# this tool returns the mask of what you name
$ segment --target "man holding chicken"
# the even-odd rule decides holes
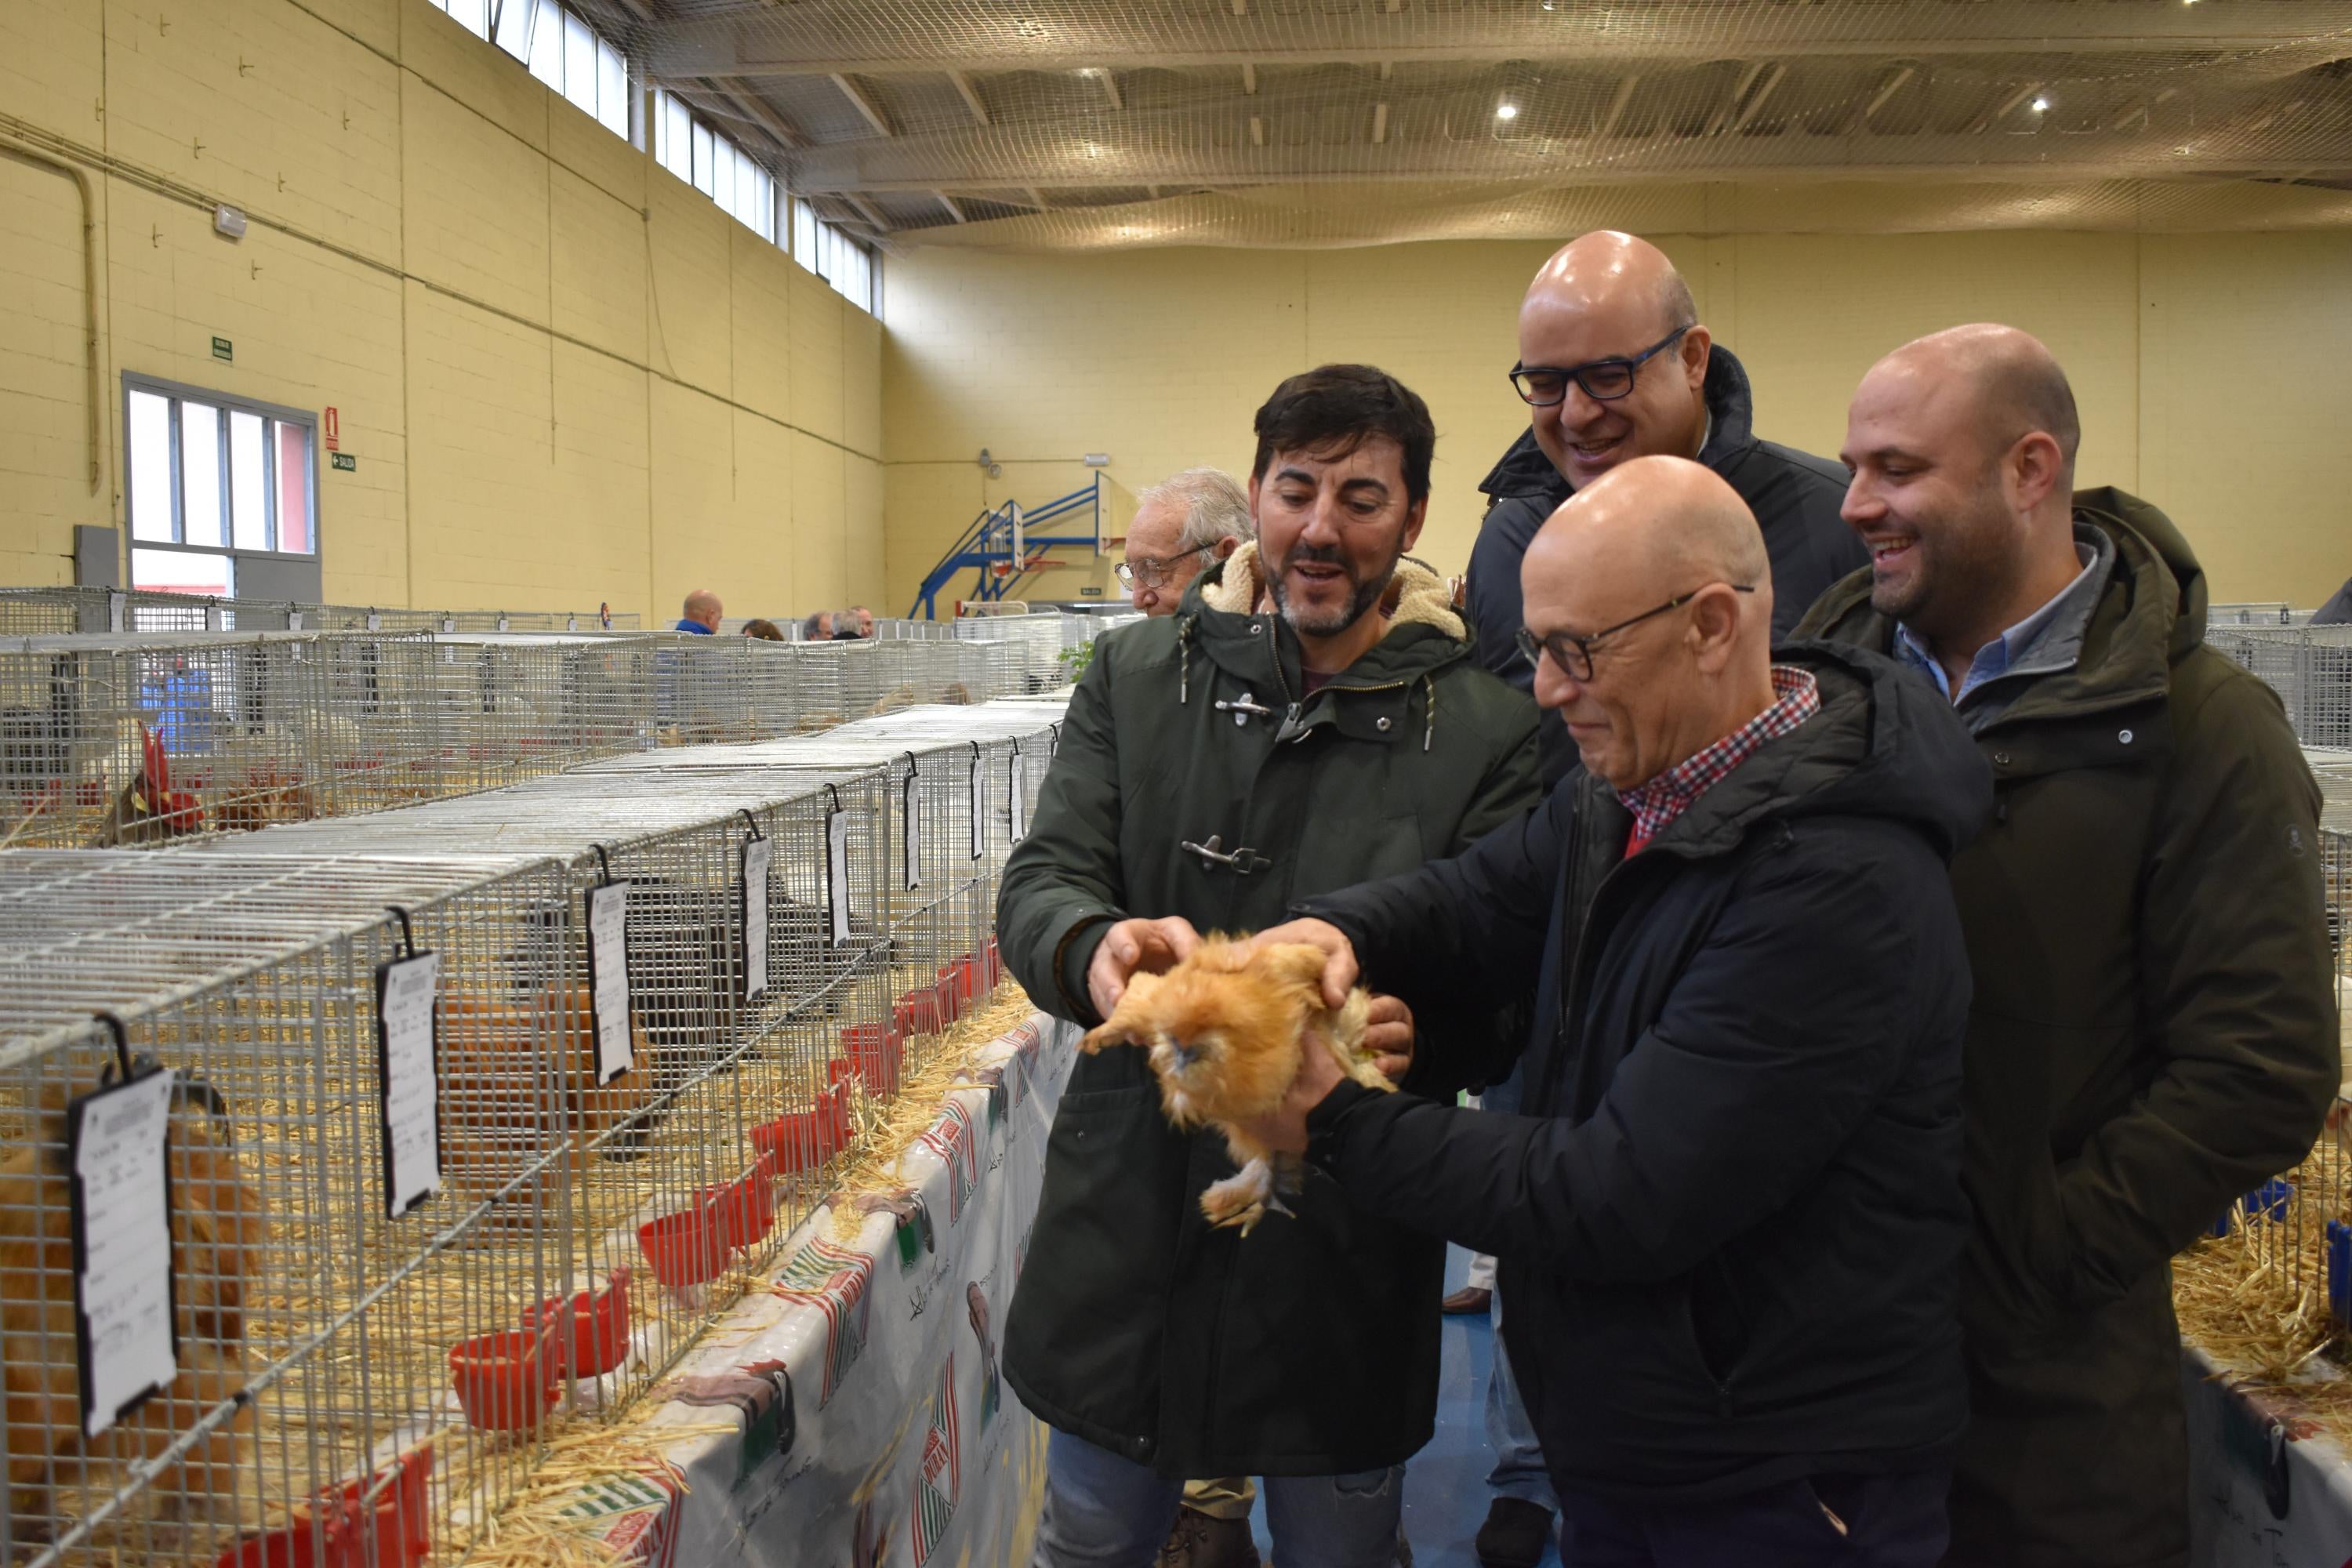
[[[1077,690],[1031,830],[1007,863],[998,914],[1005,962],[1043,1007],[1092,1026],[1110,1010],[1136,969],[1166,967],[1204,930],[1244,931],[1279,921],[1291,900],[1452,855],[1526,808],[1535,795],[1534,708],[1479,668],[1439,578],[1406,556],[1425,518],[1435,431],[1420,397],[1370,366],[1330,365],[1288,379],[1260,410],[1249,492],[1259,540],[1202,571],[1176,612],[1106,637]],[[1143,1051],[1114,1048],[1081,1060],[1055,1118],[1032,1247],[1005,1325],[1004,1374],[1027,1406],[1054,1427],[1036,1563],[1144,1566],[1166,1543],[1186,1478],[1258,1475],[1283,1568],[1387,1568],[1399,1558],[1402,1463],[1433,1430],[1444,1245],[1355,1210],[1319,1175],[1250,1237],[1207,1224],[1199,1195],[1234,1170],[1220,1134],[1171,1129]],[[1375,1018],[1400,1072],[1416,1040],[1459,1075],[1496,1038],[1494,1000],[1410,1016],[1391,1000]],[[1187,1552],[1194,1563],[1256,1563],[1246,1521],[1230,1521],[1228,1538]]]

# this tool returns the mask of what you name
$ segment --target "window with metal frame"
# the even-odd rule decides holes
[[[813,205],[803,198],[793,200],[793,256],[806,268],[821,278],[850,301],[871,315],[877,312],[877,267],[873,252],[817,216]]]
[[[131,579],[134,587],[227,595],[235,593],[236,562],[251,558],[315,558],[319,552],[316,415],[127,373],[122,379]]]
[[[743,225],[771,242],[782,246],[785,237],[777,221],[782,189],[774,175],[720,131],[708,123],[674,95],[663,90],[656,95],[654,151],[663,166],[712,199]]]
[[[431,0],[432,4],[481,38],[492,42],[526,66],[532,75],[625,141],[630,135],[628,70],[625,57],[577,12],[555,0]]]

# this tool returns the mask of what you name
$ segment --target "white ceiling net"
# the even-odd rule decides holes
[[[2308,227],[2352,224],[2352,0],[580,0],[614,26],[655,82],[684,96],[832,216],[898,245],[954,244],[1048,250],[1170,244],[1305,246],[1558,235],[1601,223],[1657,230]]]

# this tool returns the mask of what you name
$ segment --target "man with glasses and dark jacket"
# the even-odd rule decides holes
[[[1435,1013],[1475,996],[1535,994],[1522,1113],[1507,1116],[1339,1081],[1329,1052],[1307,1050],[1285,1111],[1249,1131],[1331,1177],[1357,1210],[1496,1255],[1505,1335],[1564,1516],[1559,1561],[1588,1568],[1936,1568],[1946,1546],[1945,1496],[1968,1403],[1955,1298],[1968,1211],[1962,1194],[1961,1052],[1971,981],[1946,862],[1990,813],[1990,771],[1947,706],[1889,658],[1822,644],[1770,645],[1775,606],[1762,538],[1723,479],[1685,458],[1649,457],[1622,465],[1566,502],[1528,551],[1522,578],[1538,703],[1564,717],[1584,771],[1517,821],[1415,872],[1298,900],[1301,920],[1256,938],[1323,947],[1327,1002],[1358,979]]]
[[[1658,455],[1689,458],[1717,472],[1748,507],[1762,532],[1775,591],[1774,635],[1784,637],[1817,596],[1867,559],[1839,514],[1846,478],[1837,463],[1755,437],[1748,373],[1699,321],[1690,289],[1664,254],[1638,237],[1596,230],[1562,247],[1538,273],[1521,308],[1513,384],[1529,408],[1531,426],[1481,483],[1491,500],[1468,565],[1470,607],[1480,660],[1493,674],[1531,691],[1530,673],[1512,646],[1522,622],[1519,564],[1537,530],[1569,496],[1630,458]],[[1547,784],[1573,766],[1574,752],[1555,716],[1547,714],[1539,731]]]

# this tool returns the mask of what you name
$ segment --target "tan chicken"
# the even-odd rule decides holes
[[[17,1145],[0,1159],[0,1375],[5,1380],[10,1505],[14,1517],[45,1533],[63,1522],[64,1499],[99,1500],[136,1464],[154,1460],[184,1431],[245,1387],[246,1292],[259,1272],[268,1229],[261,1197],[243,1177],[225,1124],[203,1102],[219,1103],[209,1089],[197,1085],[176,1096],[166,1143],[173,1212],[170,1216],[179,1374],[171,1386],[93,1444],[83,1439],[77,1366],[74,1274],[63,1111],[69,1090],[61,1086],[44,1095],[35,1142]],[[249,1405],[195,1445],[153,1489],[168,1508],[191,1520],[218,1514],[236,1494],[236,1467],[254,1418]]]
[[[1261,1146],[1237,1126],[1277,1110],[1290,1089],[1309,1046],[1328,1051],[1346,1076],[1371,1089],[1393,1089],[1362,1043],[1370,1011],[1370,995],[1359,987],[1337,1011],[1323,1005],[1320,984],[1326,957],[1318,948],[1301,944],[1279,945],[1251,952],[1243,942],[1213,935],[1189,958],[1162,975],[1138,973],[1107,1022],[1084,1038],[1087,1053],[1123,1043],[1144,1047],[1160,1082],[1164,1111],[1180,1130],[1213,1124],[1224,1132],[1228,1152],[1241,1170],[1203,1191],[1200,1207],[1214,1226],[1240,1226],[1244,1236],[1269,1209],[1286,1214],[1279,1196],[1299,1191],[1297,1162]]]

